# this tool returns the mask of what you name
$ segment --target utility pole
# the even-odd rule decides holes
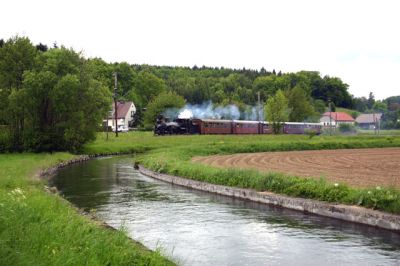
[[[332,125],[331,110],[331,100],[328,100],[329,106],[329,130],[331,136],[332,134]]]
[[[261,128],[261,124],[260,119],[261,121],[260,109],[261,105],[260,104],[260,92],[259,90],[257,94],[258,100],[257,116],[258,124],[258,130],[259,132],[257,133],[261,134],[262,129]]]
[[[117,72],[115,72],[113,73],[114,79],[114,96],[113,94],[114,100],[114,104],[115,112],[114,110],[115,118],[115,133],[117,138],[118,136],[118,119],[117,102]]]
[[[380,122],[382,115],[380,117],[379,115],[377,119],[378,129],[378,135],[380,135]]]
[[[260,117],[260,91],[258,91],[257,95],[258,99],[257,103],[258,107],[257,110],[258,108],[257,113],[257,119],[259,122],[261,118]]]
[[[109,123],[109,118],[110,114],[108,111],[107,113],[106,128],[106,140],[108,141],[109,136],[107,135],[109,135],[108,133],[109,129],[109,125],[108,127]]]
[[[337,113],[335,110],[335,129],[334,127],[335,131],[334,129],[336,135],[338,124]]]

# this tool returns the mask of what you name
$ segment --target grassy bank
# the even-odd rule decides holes
[[[126,153],[142,153],[157,150],[165,149],[171,151],[183,147],[189,147],[195,150],[195,155],[224,154],[229,154],[241,152],[284,151],[287,150],[310,150],[329,149],[352,148],[394,147],[400,145],[400,136],[375,136],[371,135],[363,136],[318,136],[311,138],[305,135],[249,135],[245,136],[231,135],[189,135],[167,136],[155,136],[150,132],[130,132],[119,134],[118,138],[110,134],[108,141],[105,133],[99,133],[96,141],[88,144],[80,151],[83,154]]]
[[[216,184],[255,189],[259,191],[269,191],[299,197],[364,206],[394,213],[400,213],[400,193],[397,189],[379,187],[367,189],[352,188],[343,184],[331,184],[322,179],[307,179],[275,173],[262,173],[250,170],[224,169],[209,167],[191,162],[192,156],[251,152],[334,149],[361,148],[400,147],[400,137],[390,136],[320,136],[311,138],[301,135],[257,136],[175,136],[155,137],[150,133],[137,132],[139,133],[122,134],[118,139],[112,138],[108,141],[102,136],[95,142],[85,147],[85,153],[97,153],[107,147],[109,152],[127,151],[146,152],[138,157],[138,161],[147,167],[158,172],[167,173],[184,177]]]
[[[383,129],[379,130],[379,135],[384,136],[400,136],[400,129],[382,130]],[[373,130],[367,130],[359,129],[358,132],[359,135],[378,135],[376,134],[378,133]]]
[[[53,154],[0,154],[0,265],[167,265],[172,264],[156,252],[152,252],[128,238],[125,232],[106,229],[101,225],[81,215],[67,202],[58,196],[45,191],[45,182],[34,176],[39,170],[52,166],[62,161],[72,159],[73,155],[66,153],[57,153]]]

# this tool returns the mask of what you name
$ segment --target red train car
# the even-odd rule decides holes
[[[224,120],[202,119],[193,119],[192,122],[193,124],[198,125],[199,130],[197,131],[201,134],[272,134],[272,128],[268,122],[262,121],[264,122],[255,121],[233,120]]]
[[[200,134],[233,134],[232,120],[221,120],[201,119],[196,119],[196,123],[197,125],[198,123],[199,127]]]
[[[317,123],[311,123],[291,122],[286,122],[284,123],[283,132],[285,134],[303,134],[307,132],[308,131],[315,131],[315,133],[320,134],[322,129],[322,128],[321,124]]]
[[[272,125],[265,121],[226,120],[202,119],[175,119],[174,122],[157,121],[154,132],[156,135],[173,134],[203,134],[201,135],[210,134],[273,134]],[[283,126],[282,133],[287,134],[304,134],[310,131],[314,131],[316,134],[320,134],[322,130],[321,124],[317,123],[286,122],[285,122]]]
[[[262,126],[263,126],[261,122],[255,121],[235,120],[233,120],[232,123],[233,130],[233,134],[261,134],[262,132]]]
[[[268,123],[268,122],[264,121],[260,123],[262,123],[262,129],[261,133],[264,134],[272,134],[273,132],[272,126]]]

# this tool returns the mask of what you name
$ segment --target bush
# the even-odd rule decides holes
[[[8,128],[5,126],[0,126],[0,153],[2,153],[8,151],[10,147],[10,137]]]
[[[346,124],[347,123],[343,124],[339,124],[339,132],[342,133],[353,134],[357,133],[357,131],[354,125],[350,124]]]
[[[308,129],[307,129],[304,131],[305,133],[309,138],[310,139],[311,139],[317,135],[318,134],[316,130]]]

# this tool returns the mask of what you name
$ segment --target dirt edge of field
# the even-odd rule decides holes
[[[354,187],[362,188],[379,186],[384,187],[393,187],[400,188],[400,148],[373,148],[371,149],[351,149],[329,150],[296,151],[276,152],[247,153],[228,155],[220,155],[196,157],[192,158],[192,162],[200,163],[216,167],[225,168],[255,169],[264,172],[278,172],[301,177],[324,178],[329,182],[334,183],[344,183]]]

